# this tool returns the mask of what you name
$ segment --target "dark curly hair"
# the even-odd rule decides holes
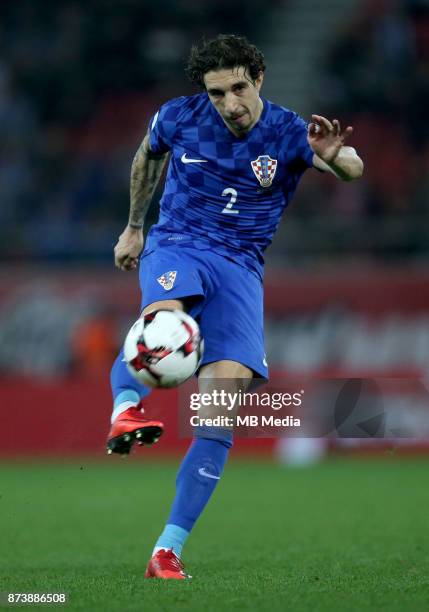
[[[242,66],[246,67],[248,73],[253,82],[257,78],[260,73],[265,71],[264,57],[261,51],[243,36],[219,34],[216,38],[207,41],[203,39],[198,46],[192,46],[185,72],[191,82],[204,90],[204,75],[209,71]]]

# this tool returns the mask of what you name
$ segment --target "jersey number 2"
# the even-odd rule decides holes
[[[223,214],[239,214],[239,210],[237,209],[233,209],[233,207],[237,200],[237,196],[238,194],[236,190],[232,188],[227,188],[222,191],[222,196],[231,196],[229,201],[226,205],[222,211]]]

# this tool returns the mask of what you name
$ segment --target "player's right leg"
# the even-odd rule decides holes
[[[142,256],[140,266],[140,285],[143,298],[141,306],[143,315],[158,309],[183,310],[183,300],[194,303],[204,296],[203,283],[196,270],[191,270],[192,261],[184,255],[183,250],[171,246],[167,248],[161,248]],[[129,453],[134,443],[150,444],[157,441],[163,430],[163,423],[148,420],[143,417],[141,399],[151,391],[136,381],[128,371],[121,352],[112,367],[111,382],[114,404],[112,419],[112,427],[109,433],[107,445],[108,451],[125,455]]]
[[[128,455],[135,441],[141,445],[150,445],[157,442],[163,431],[163,423],[159,421],[145,418],[142,400],[150,393],[150,389],[137,382],[127,370],[122,349],[112,367],[110,379],[114,404],[111,420],[111,428],[108,435],[107,448],[107,453],[118,453],[123,456]]]
[[[125,364],[123,350],[121,350],[113,365],[111,372],[111,385],[114,404],[111,420],[112,426],[108,435],[107,450],[108,454],[118,453],[123,456],[128,454],[136,441],[139,445],[150,445],[157,442],[163,431],[163,424],[157,420],[151,420],[143,417],[144,409],[142,400],[150,393],[151,389],[141,384],[131,376]],[[173,310],[178,309],[183,311],[183,303],[178,300],[163,300],[151,304],[144,308],[141,316],[160,309]]]

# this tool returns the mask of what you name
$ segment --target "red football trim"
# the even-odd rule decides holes
[[[153,349],[148,348],[144,343],[138,342],[137,347],[140,356],[150,362],[150,359],[155,359],[160,360],[171,354],[172,350],[165,347],[157,347]]]
[[[188,332],[190,337],[189,338],[180,349],[183,350],[185,356],[189,355],[197,348],[198,344],[198,334],[194,332],[192,328],[186,321],[182,321],[183,325]]]

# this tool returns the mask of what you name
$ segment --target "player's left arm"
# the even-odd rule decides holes
[[[364,166],[362,161],[353,147],[344,145],[346,139],[353,133],[353,129],[350,125],[342,133],[339,121],[335,119],[331,122],[324,117],[316,115],[312,115],[313,122],[309,124],[307,140],[314,153],[313,159],[313,163],[315,167],[321,170],[330,172],[340,179],[346,181],[350,181],[362,176]]]

